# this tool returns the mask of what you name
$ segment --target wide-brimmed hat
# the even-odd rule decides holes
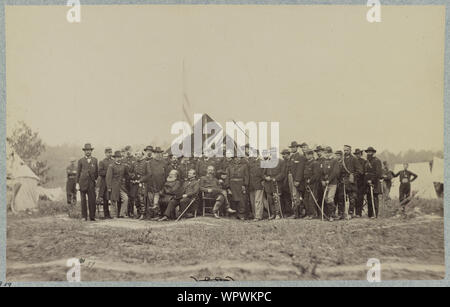
[[[325,150],[324,149],[322,146],[318,145],[314,151],[317,152]]]
[[[365,151],[367,154],[367,152],[371,152],[376,153],[376,151],[373,147],[369,146]]]
[[[157,148],[156,146],[153,150],[154,153],[163,153],[164,152],[161,148],[157,146]]]
[[[290,146],[288,147],[291,148],[295,148],[299,147],[298,143],[296,141],[292,141]]]
[[[122,152],[120,151],[115,151],[113,157],[116,158],[122,158]]]
[[[105,152],[104,150],[105,153],[112,152],[112,148],[109,147],[105,148]]]
[[[312,149],[308,149],[305,151],[305,155],[314,154],[314,151]]]
[[[356,148],[353,154],[357,155],[358,154],[362,154],[362,151],[358,148]]]
[[[282,150],[281,154],[284,155],[289,155],[290,153],[291,152],[287,149],[283,149],[285,150]]]
[[[333,151],[331,147],[329,146],[328,146],[324,148],[324,151],[327,153],[332,153]]]
[[[343,152],[340,150],[338,150],[334,153],[337,155],[343,155]]]
[[[302,147],[307,146],[309,145],[305,142],[302,143],[298,146]]]
[[[144,151],[153,151],[153,146],[149,145],[145,147]]]
[[[82,149],[84,151],[88,150],[92,150],[94,149],[90,143],[86,143]]]

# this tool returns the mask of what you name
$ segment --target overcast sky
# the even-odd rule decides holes
[[[108,145],[114,147],[129,144],[146,144],[154,140],[161,144],[173,140],[169,130],[174,122],[182,119],[183,87],[192,105],[192,112],[206,112],[224,126],[226,121],[280,121],[280,136],[282,148],[291,141],[328,144],[338,148],[347,143],[359,147],[373,146],[380,150],[401,151],[409,149],[443,149],[444,6],[382,7],[382,23],[369,23],[366,19],[367,6],[127,6],[116,6],[81,6],[81,24],[71,24],[66,21],[67,7],[25,6],[6,6],[7,126],[9,133],[17,120],[25,120],[49,145],[94,143],[97,147]],[[183,60],[185,64],[185,82],[183,86]]]

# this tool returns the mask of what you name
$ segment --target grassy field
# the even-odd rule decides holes
[[[160,222],[140,221],[127,219],[102,221],[91,223],[68,217],[67,210],[61,203],[56,210],[48,203],[41,204],[37,213],[18,216],[8,215],[7,228],[7,281],[66,281],[66,261],[70,258],[83,258],[82,281],[191,281],[208,277],[230,277],[235,280],[365,280],[368,268],[366,264],[369,258],[378,258],[382,265],[382,280],[415,279],[441,279],[445,277],[444,256],[444,224],[442,216],[442,201],[430,201],[414,200],[408,209],[406,216],[398,217],[394,206],[386,206],[383,217],[377,220],[357,219],[349,221],[327,222],[283,219],[277,221],[243,222],[232,219],[214,219],[210,217],[200,217],[179,222]]]

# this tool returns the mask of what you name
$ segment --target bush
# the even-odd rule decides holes
[[[68,211],[68,206],[66,202],[62,201],[52,201],[44,198],[40,198],[38,202],[37,213],[40,216],[49,216],[53,215],[66,214]]]

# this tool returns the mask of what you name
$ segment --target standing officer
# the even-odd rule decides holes
[[[86,143],[83,149],[85,156],[78,161],[77,172],[77,181],[80,191],[81,201],[82,217],[87,221],[88,212],[87,202],[87,198],[89,205],[89,217],[91,221],[95,221],[96,201],[96,193],[95,191],[96,181],[98,177],[98,163],[96,158],[92,156],[93,148],[90,143]]]
[[[131,187],[131,178],[134,176],[130,172],[132,168],[132,164],[135,162],[135,158],[132,153],[132,148],[129,144],[123,149],[124,155],[124,156],[121,161],[125,166],[126,167],[129,174],[125,180],[125,187],[128,198],[127,214],[125,214],[129,217],[133,218],[134,216],[134,207],[130,201],[133,197],[132,192],[134,192]]]
[[[151,209],[150,215],[153,218],[160,216],[159,199],[164,187],[165,182],[168,175],[169,174],[166,160],[162,157],[163,150],[159,147],[155,147],[153,151],[153,156],[151,160],[147,163],[146,178],[150,178],[147,193],[149,204],[149,209]]]
[[[140,192],[144,194],[143,197],[143,204],[142,202],[143,207],[140,213],[138,213],[139,219],[143,219],[148,218],[149,214],[149,204],[150,202],[148,198],[149,193],[151,186],[151,172],[149,164],[153,159],[153,146],[149,145],[144,150],[145,155],[144,162],[145,169],[141,175],[140,184]]]
[[[114,162],[112,155],[112,149],[108,147],[105,150],[105,158],[99,162],[99,188],[98,203],[101,203],[103,205],[104,219],[111,219],[109,208],[109,203],[110,199],[106,184],[106,176],[107,170],[110,164]]]
[[[330,222],[334,221],[336,207],[335,204],[335,196],[337,188],[338,179],[339,171],[339,165],[336,159],[332,157],[333,152],[331,147],[327,146],[325,149],[324,158],[320,163],[321,175],[321,183],[324,193],[322,201],[326,204],[324,209],[324,213],[328,216]]]
[[[373,219],[378,217],[378,210],[379,206],[378,195],[381,193],[380,180],[382,177],[382,164],[380,160],[373,155],[377,152],[373,147],[368,147],[365,151],[367,155],[367,159],[365,162],[364,170],[366,187],[366,195],[368,202],[368,216]],[[376,211],[374,213],[373,207]]]
[[[305,189],[304,178],[304,170],[306,162],[306,157],[301,153],[298,150],[299,147],[306,150],[308,144],[304,143],[299,145],[297,142],[293,141],[290,147],[291,153],[287,167],[288,176],[287,181],[289,181],[289,174],[291,174],[293,182],[293,187],[291,188],[291,185],[289,185],[290,191],[290,195],[293,195],[294,191],[292,189],[295,188],[297,189],[296,203],[293,209],[294,213],[294,217],[298,218],[299,217],[305,214],[305,210],[303,202],[304,193]],[[292,198],[290,197],[290,203]]]
[[[418,175],[408,170],[409,163],[403,163],[403,165],[404,169],[393,175],[394,178],[399,177],[400,177],[399,198],[400,203],[402,207],[402,211],[405,212],[405,209],[408,202],[409,204],[409,198],[411,194],[411,182],[415,181],[417,179]]]
[[[75,165],[76,159],[71,157],[70,164],[66,169],[67,178],[66,187],[67,203],[71,205],[76,205],[77,200],[76,197],[77,192],[76,188],[77,174],[77,168],[76,163]]]
[[[122,161],[122,155],[120,151],[116,151],[113,156],[114,162],[109,165],[106,176],[106,182],[109,194],[110,192],[111,201],[116,208],[116,212],[117,218],[123,218],[125,215],[127,209],[128,211],[128,196],[126,184],[128,177],[129,177],[128,168]]]
[[[237,212],[237,218],[241,220],[245,220],[248,216],[249,212],[249,198],[248,194],[249,176],[247,164],[242,160],[245,158],[235,157],[232,164],[228,167],[227,171],[226,186],[231,190],[232,196],[232,200],[238,203]]]
[[[318,206],[321,206],[318,202],[318,189],[320,181],[321,171],[319,163],[314,158],[314,150],[305,150],[305,154],[307,161],[305,165],[304,172],[305,189],[304,202],[306,209],[306,219],[312,219],[318,217]]]
[[[286,177],[286,163],[281,159],[279,159],[276,167],[272,168],[264,168],[264,178],[265,180],[263,184],[264,188],[267,198],[270,216],[269,219],[280,219],[282,214],[281,209],[281,202],[280,204],[281,196],[281,187]],[[264,151],[263,156],[266,161],[269,160],[270,155],[268,151]]]
[[[365,187],[364,172],[364,168],[366,160],[362,157],[362,152],[361,150],[357,148],[354,152],[355,159],[358,166],[356,176],[356,189],[357,189],[355,217],[359,218],[362,217],[362,212],[364,204],[364,197],[366,192]]]
[[[145,160],[144,153],[138,150],[135,155],[136,161],[132,165],[130,173],[131,178],[130,179],[131,182],[130,187],[130,197],[129,201],[130,205],[129,207],[133,208],[136,207],[137,219],[143,218],[144,214],[145,196],[146,198],[145,188],[144,184],[140,180],[145,177],[146,171],[147,161]],[[134,211],[133,209],[130,211]]]
[[[382,178],[383,176],[382,186],[382,190],[384,201],[386,201],[390,200],[390,192],[392,185],[392,180],[394,176],[394,174],[392,170],[390,170],[387,161],[383,161],[383,169],[382,174],[383,172]]]
[[[357,187],[356,177],[363,172],[362,167],[355,156],[352,155],[350,145],[344,145],[344,155],[342,159],[342,167],[341,171],[343,185],[345,186],[345,194],[348,198],[349,202],[349,216],[355,216],[356,214]]]
[[[258,152],[256,150],[256,157],[248,157],[249,182],[249,193],[251,206],[254,220],[258,221],[263,219],[264,204],[263,203],[263,189],[262,182],[264,179],[264,171],[261,167],[261,160],[258,156]]]

